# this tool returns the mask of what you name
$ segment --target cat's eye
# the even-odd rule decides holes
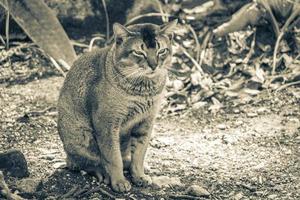
[[[165,55],[168,51],[168,49],[166,48],[159,50],[158,55]]]
[[[136,56],[145,58],[146,57],[145,53],[144,53],[141,51],[137,51],[133,50],[132,53]]]

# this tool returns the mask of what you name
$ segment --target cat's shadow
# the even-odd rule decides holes
[[[123,194],[113,192],[110,187],[104,184],[98,184],[97,179],[90,175],[76,171],[72,171],[67,169],[57,169],[53,174],[41,181],[34,195],[34,198],[39,199],[94,199],[107,199],[124,198],[126,199],[133,195],[138,199],[153,196],[148,194],[150,194],[152,189],[150,188],[139,188],[133,187],[129,193]]]

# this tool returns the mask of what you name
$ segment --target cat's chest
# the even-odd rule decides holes
[[[122,132],[126,132],[131,129],[138,124],[145,120],[152,120],[155,114],[155,103],[153,99],[147,99],[143,100],[139,100],[128,102],[127,112],[122,122]]]

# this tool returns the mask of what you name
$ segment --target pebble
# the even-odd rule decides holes
[[[0,153],[0,162],[1,170],[9,172],[11,176],[18,177],[20,178],[27,177],[29,174],[27,163],[25,157],[22,152],[18,150],[13,149],[8,151]]]
[[[240,126],[240,125],[244,124],[244,122],[240,120],[238,121],[236,121],[235,124],[236,126]]]
[[[190,195],[200,197],[206,197],[210,196],[210,193],[204,188],[198,185],[191,185],[191,186],[187,188],[186,192]]]
[[[208,102],[201,101],[196,103],[195,102],[192,106],[192,109],[196,111],[197,110],[198,110],[208,104],[206,103]]]
[[[182,184],[179,178],[177,177],[160,176],[156,176],[152,177],[152,185],[153,187],[158,189],[170,187],[175,186],[182,186]]]
[[[242,192],[237,193],[236,195],[234,195],[233,199],[236,200],[241,200],[243,197],[244,196]]]
[[[259,107],[261,108],[257,109],[257,113],[260,114],[266,113],[267,112],[267,108],[263,107]]]
[[[267,198],[270,199],[274,199],[278,196],[275,194],[271,194],[270,196],[269,194]]]
[[[247,113],[247,117],[254,118],[252,117],[257,117],[259,115],[256,113]]]
[[[224,130],[228,127],[224,124],[218,124],[216,127],[221,130]]]
[[[66,167],[66,163],[64,162],[58,162],[53,164],[53,168],[57,169],[64,168]]]
[[[27,193],[34,193],[36,190],[40,182],[40,180],[31,178],[27,178],[19,180],[17,184],[17,188],[21,191]]]

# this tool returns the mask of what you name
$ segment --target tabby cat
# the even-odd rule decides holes
[[[72,169],[84,170],[97,176],[100,182],[104,180],[106,184],[110,183],[114,191],[121,192],[126,192],[130,190],[131,186],[124,176],[123,170],[129,170],[132,182],[139,186],[146,186],[151,184],[151,178],[144,174],[144,161],[146,149],[149,142],[155,116],[160,104],[163,89],[166,81],[167,69],[171,62],[171,39],[177,20],[160,26],[152,24],[138,24],[125,27],[117,23],[113,25],[114,37],[114,43],[107,47],[90,52],[80,57],[74,64],[67,76],[62,87],[58,103],[58,131],[64,146],[67,156],[67,166]]]

